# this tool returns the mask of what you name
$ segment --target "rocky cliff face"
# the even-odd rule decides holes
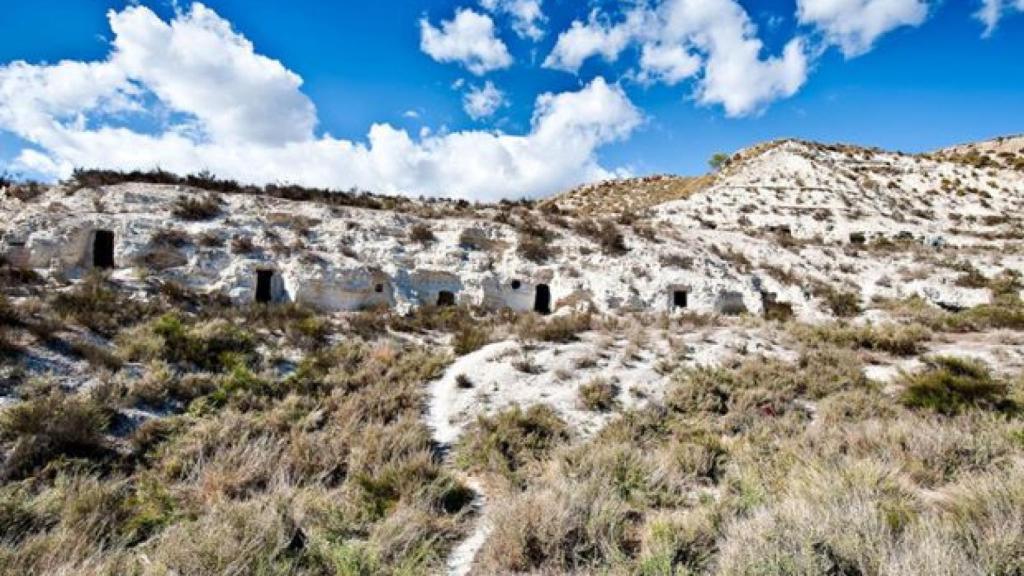
[[[113,275],[126,280],[154,274],[202,292],[221,293],[238,302],[255,300],[260,271],[271,278],[271,299],[295,301],[330,312],[384,305],[402,310],[452,297],[460,303],[528,311],[537,304],[538,286],[550,291],[553,310],[589,305],[600,311],[672,311],[683,306],[696,313],[764,312],[766,301],[789,307],[800,318],[831,315],[827,297],[837,292],[855,294],[859,301],[916,295],[948,308],[968,307],[989,300],[990,290],[958,280],[969,266],[987,277],[1024,268],[1020,252],[1024,173],[1003,167],[971,165],[958,155],[915,156],[784,140],[739,152],[721,172],[668,202],[593,219],[578,208],[579,191],[554,199],[537,208],[507,205],[474,207],[436,217],[426,204],[416,203],[397,212],[242,194],[219,194],[188,187],[130,183],[74,190],[59,185],[29,199],[4,193],[2,251],[8,260],[58,277],[78,278],[97,263],[98,237],[113,235]],[[643,196],[651,185],[664,192],[666,180],[657,178],[615,182],[587,189],[588,206],[594,206],[593,190],[603,190],[611,206],[617,196]]]

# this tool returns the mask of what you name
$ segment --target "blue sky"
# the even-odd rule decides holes
[[[652,20],[632,33],[611,62],[590,52],[578,68],[544,66],[574,21],[603,33],[616,29],[637,6],[620,2],[539,1],[544,18],[535,23],[545,34],[531,38],[516,33],[517,17],[497,0],[357,2],[206,0],[208,10],[251,44],[253,53],[275,61],[301,79],[301,92],[315,108],[313,140],[339,146],[366,144],[371,124],[388,125],[388,136],[407,134],[386,159],[340,156],[336,172],[307,166],[252,175],[252,180],[285,180],[343,188],[349,185],[386,191],[490,198],[487,189],[498,195],[541,195],[575,183],[616,174],[701,173],[713,151],[728,151],[771,138],[797,137],[917,151],[1024,130],[1024,3],[1004,0],[998,23],[989,31],[976,15],[983,1],[847,0],[845,11],[799,21],[798,1],[664,0],[643,7]],[[234,164],[211,159],[211,166],[194,165],[222,155],[206,148],[176,157],[182,146],[154,147],[151,156],[128,153],[142,148],[134,140],[90,133],[89,152],[75,147],[66,133],[37,137],[39,127],[14,120],[44,108],[39,125],[56,122],[87,132],[106,126],[151,135],[188,133],[197,141],[248,150],[229,129],[211,129],[187,102],[161,93],[159,77],[139,70],[110,89],[133,102],[116,110],[72,101],[38,103],[51,97],[27,98],[24,93],[54,91],[53,86],[35,78],[60,61],[103,62],[111,57],[112,30],[107,11],[125,11],[129,2],[96,0],[41,0],[9,4],[0,23],[0,95],[9,105],[0,100],[0,168],[35,176],[63,176],[71,166],[88,162],[123,167],[211,168],[233,178],[250,179],[245,165],[265,165],[270,153],[262,148]],[[805,68],[769,92],[732,106],[705,94],[714,90],[704,64],[680,82],[641,81],[640,54],[647,44],[683,38],[672,31],[649,37],[647,30],[658,26],[658,10],[673,2],[723,8],[715,23],[742,16],[752,25],[744,39],[763,42],[760,59],[781,58],[787,44],[800,38]],[[539,94],[588,95],[593,102],[556,99],[551,108],[551,125],[576,116],[579,105],[613,110],[573,127],[565,139],[585,155],[552,144],[538,160],[565,165],[540,172],[502,157],[509,149],[538,148],[536,141],[500,143],[490,139],[448,150],[445,133],[531,135]],[[444,60],[423,46],[423,21],[440,32],[461,8],[493,22],[493,37],[507,49],[508,62],[476,75],[459,58]],[[474,120],[464,107],[466,92],[489,84],[504,94],[503,103],[491,114]],[[278,84],[268,98],[251,86],[236,93],[224,82],[227,99],[248,105],[250,99],[303,107]],[[191,4],[152,1],[140,3],[164,24],[191,10]],[[837,34],[856,30],[862,20],[873,30],[868,44],[847,51]],[[708,63],[711,49],[700,44],[701,28],[678,42],[685,50]],[[476,173],[450,175],[440,162],[472,164]],[[207,85],[239,76],[230,71],[194,79]],[[904,10],[885,23],[866,12],[874,8],[884,14]],[[30,63],[14,82],[9,62]],[[739,79],[723,86],[728,94],[748,89]],[[198,102],[209,118],[224,113]],[[272,148],[292,141],[284,137],[263,143]],[[730,47],[717,47],[724,62]],[[486,150],[479,159],[465,150]],[[328,154],[318,160],[331,164],[336,157]],[[264,108],[251,114],[274,115]],[[404,157],[419,158],[411,167]]]

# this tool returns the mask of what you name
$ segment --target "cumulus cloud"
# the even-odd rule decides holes
[[[793,95],[803,84],[807,78],[808,60],[803,39],[795,38],[785,46],[780,56],[762,57],[764,47],[748,14],[735,0],[664,0],[653,7],[643,4],[629,8],[618,23],[612,24],[595,11],[591,13],[587,23],[576,21],[560,35],[553,50],[543,64],[548,67],[574,72],[589,58],[599,56],[613,62],[629,45],[638,44],[641,48],[636,77],[642,81],[675,84],[689,77],[697,77],[695,95],[698,102],[708,105],[721,104],[729,117],[743,116],[757,113],[772,101]]]
[[[823,34],[828,42],[837,46],[847,58],[858,56],[868,52],[879,37],[897,28],[905,26],[918,26],[926,20],[929,12],[927,0],[797,0],[797,18],[801,24],[813,26]]]
[[[474,120],[479,120],[493,116],[500,108],[506,104],[506,97],[503,91],[499,90],[492,82],[488,81],[481,87],[473,86],[463,95],[463,107],[467,114]]]
[[[610,23],[599,10],[591,11],[587,22],[576,20],[572,22],[570,28],[560,34],[554,47],[543,63],[542,67],[576,73],[587,59],[600,55],[605,61],[610,62],[617,60],[621,52],[642,34],[644,27],[644,21],[648,19],[650,13],[645,9],[638,8],[627,11],[624,21],[616,24]]]
[[[520,38],[528,38],[534,41],[538,41],[544,37],[545,33],[541,25],[547,21],[542,8],[542,0],[480,0],[480,5],[486,10],[492,13],[501,13],[509,15],[512,19],[512,28]]]
[[[492,200],[505,197],[540,196],[580,183],[614,175],[599,164],[595,152],[603,145],[628,137],[644,119],[620,88],[597,78],[577,91],[538,96],[529,131],[518,136],[489,130],[433,134],[425,130],[418,138],[388,124],[372,124],[365,142],[315,134],[316,108],[300,91],[301,79],[276,61],[261,56],[229,23],[198,3],[166,23],[145,7],[134,6],[108,14],[115,36],[111,53],[104,61],[34,65],[21,62],[0,66],[0,130],[9,131],[32,144],[17,157],[21,167],[57,176],[68,176],[74,167],[148,169],[159,167],[183,174],[207,169],[222,177],[253,183],[284,182],[341,189],[355,187],[382,192]],[[157,126],[144,131],[131,126]]]
[[[994,32],[1002,18],[1011,11],[1024,12],[1024,0],[981,0],[981,6],[975,14],[975,18],[982,22],[985,26],[983,36],[988,37]]]
[[[668,85],[674,85],[694,75],[701,69],[702,59],[691,53],[681,45],[673,44],[648,43],[643,45],[639,64],[640,72],[637,78],[643,83],[662,82]]]
[[[436,28],[425,18],[420,20],[421,38],[421,50],[439,62],[459,62],[473,74],[482,75],[494,70],[506,68],[512,65],[513,60],[504,42],[496,36],[493,20],[487,15],[463,8],[456,11],[454,19],[442,22],[440,28]]]

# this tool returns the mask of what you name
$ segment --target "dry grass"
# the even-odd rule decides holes
[[[843,323],[810,325],[798,324],[790,326],[790,332],[802,343],[811,346],[829,345],[884,352],[899,356],[913,356],[922,353],[925,345],[932,337],[931,331],[919,324],[905,324],[885,323],[877,325],[854,325]]]
[[[580,386],[579,393],[580,401],[586,409],[594,411],[609,411],[616,407],[619,390],[618,386],[601,378],[596,378]]]
[[[1024,453],[1024,425],[991,402],[968,402],[944,416],[898,404],[862,377],[862,365],[851,350],[820,345],[794,363],[757,358],[730,367],[679,372],[664,402],[626,412],[591,439],[555,448],[544,462],[533,461],[523,488],[502,493],[495,503],[494,529],[478,558],[480,573],[745,574],[869,574],[1014,573],[1023,567],[1020,556],[1024,470],[1019,463]],[[987,371],[972,371],[970,378],[985,380]]]
[[[28,483],[7,482],[0,487],[0,573],[121,573],[412,574],[437,572],[454,542],[463,535],[467,508],[474,495],[446,470],[420,417],[424,381],[438,376],[447,359],[419,348],[385,341],[372,345],[350,340],[336,348],[312,344],[294,374],[282,376],[261,369],[267,362],[255,344],[263,339],[222,320],[169,315],[142,325],[124,339],[127,352],[152,360],[142,378],[127,385],[117,379],[91,395],[72,395],[46,386],[24,387],[21,401],[0,411],[0,430],[6,478],[28,478]],[[121,442],[111,437],[118,405],[133,404],[181,406],[185,412],[138,426]],[[299,311],[282,311],[246,325],[290,325]]]

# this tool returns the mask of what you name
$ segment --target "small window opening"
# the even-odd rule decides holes
[[[382,293],[384,290],[384,285],[380,283],[379,283],[375,285],[374,290],[377,293]]]
[[[517,290],[521,288],[522,284],[520,280],[514,280],[511,282],[511,286],[513,290]]]

